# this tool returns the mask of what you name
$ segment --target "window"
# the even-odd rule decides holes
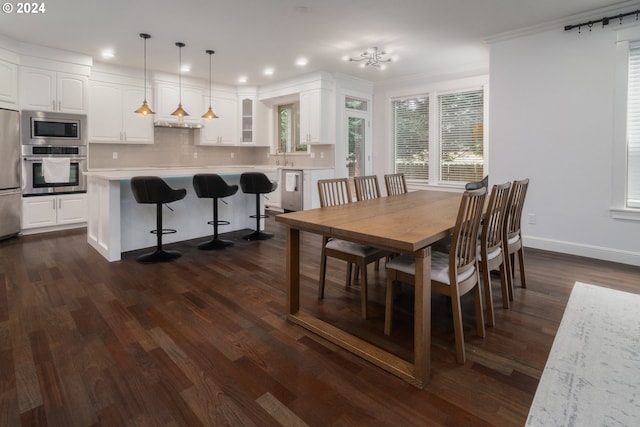
[[[484,88],[469,90],[431,94],[392,101],[395,173],[404,173],[408,179],[422,180],[429,183],[460,184],[473,181],[480,181],[484,175]],[[429,128],[430,118],[437,118],[431,121],[434,128]]]
[[[288,153],[297,152],[307,152],[307,145],[299,143],[299,106],[298,102],[293,104],[283,105],[278,106],[278,131],[279,139],[278,152]]]
[[[627,105],[627,166],[626,207],[631,208],[640,208],[640,42],[632,45],[629,52],[629,60]]]
[[[394,131],[395,165],[395,173],[403,173],[407,179],[421,179],[428,180],[429,176],[429,97],[416,97],[414,98],[393,101]]]
[[[483,177],[483,90],[438,95],[440,148],[440,180],[450,182],[465,182],[480,181]]]
[[[367,111],[368,109],[368,102],[365,100],[363,100],[351,97],[346,97],[345,100],[345,108],[355,110],[363,111]]]

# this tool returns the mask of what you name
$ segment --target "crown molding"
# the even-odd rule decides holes
[[[553,30],[564,30],[565,25],[569,25],[583,21],[600,19],[604,16],[629,12],[640,7],[637,0],[617,3],[613,5],[588,11],[583,13],[572,15],[541,24],[523,28],[490,36],[484,39],[486,43],[491,44]],[[610,28],[613,24],[609,24]]]

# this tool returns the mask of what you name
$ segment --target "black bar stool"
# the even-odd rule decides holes
[[[242,173],[240,179],[240,185],[244,193],[252,194],[256,194],[256,214],[249,217],[252,218],[256,218],[256,230],[252,233],[242,237],[246,240],[265,240],[271,238],[272,234],[264,232],[260,230],[260,219],[269,217],[266,215],[260,215],[260,195],[275,191],[277,187],[277,182],[271,182],[265,174],[260,172],[248,172],[246,173]]]
[[[218,225],[229,225],[230,221],[223,221],[218,219],[218,199],[234,195],[238,190],[238,185],[228,185],[223,178],[216,174],[196,174],[193,178],[193,185],[196,193],[199,198],[213,198],[213,220],[207,223],[213,226],[214,231],[213,240],[199,244],[198,248],[202,250],[215,250],[234,245],[232,241],[219,239],[218,234]]]
[[[131,186],[134,197],[137,202],[143,204],[156,204],[157,218],[156,229],[150,232],[157,235],[157,246],[154,252],[137,257],[137,261],[141,263],[153,263],[169,261],[181,256],[181,252],[170,250],[164,250],[162,247],[162,235],[167,234],[176,233],[176,229],[163,229],[162,222],[162,204],[169,203],[183,199],[186,195],[186,189],[173,189],[161,178],[153,176],[139,176],[131,178]]]

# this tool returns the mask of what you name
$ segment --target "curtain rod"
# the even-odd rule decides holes
[[[619,19],[621,24],[624,17],[635,15],[637,21],[639,17],[640,10],[636,10],[632,12],[622,13],[618,15],[608,17],[604,17],[600,19],[593,21],[584,22],[579,24],[570,25],[566,25],[564,28],[565,32],[576,28],[580,29],[581,27],[585,26],[591,29],[594,24],[601,22],[603,27],[609,24],[610,20]]]

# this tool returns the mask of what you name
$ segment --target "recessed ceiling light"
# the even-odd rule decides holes
[[[238,83],[247,83],[248,80],[246,76],[240,76],[238,79]]]
[[[303,57],[301,57],[296,60],[296,65],[302,67],[307,65],[308,63],[308,59]]]
[[[183,64],[181,68],[181,71],[184,72],[190,72],[191,70],[191,66],[187,64]]]
[[[103,59],[110,59],[114,57],[115,56],[114,53],[113,49],[103,49],[101,53]]]
[[[266,76],[272,76],[274,73],[274,69],[270,67],[264,69],[263,74]]]

